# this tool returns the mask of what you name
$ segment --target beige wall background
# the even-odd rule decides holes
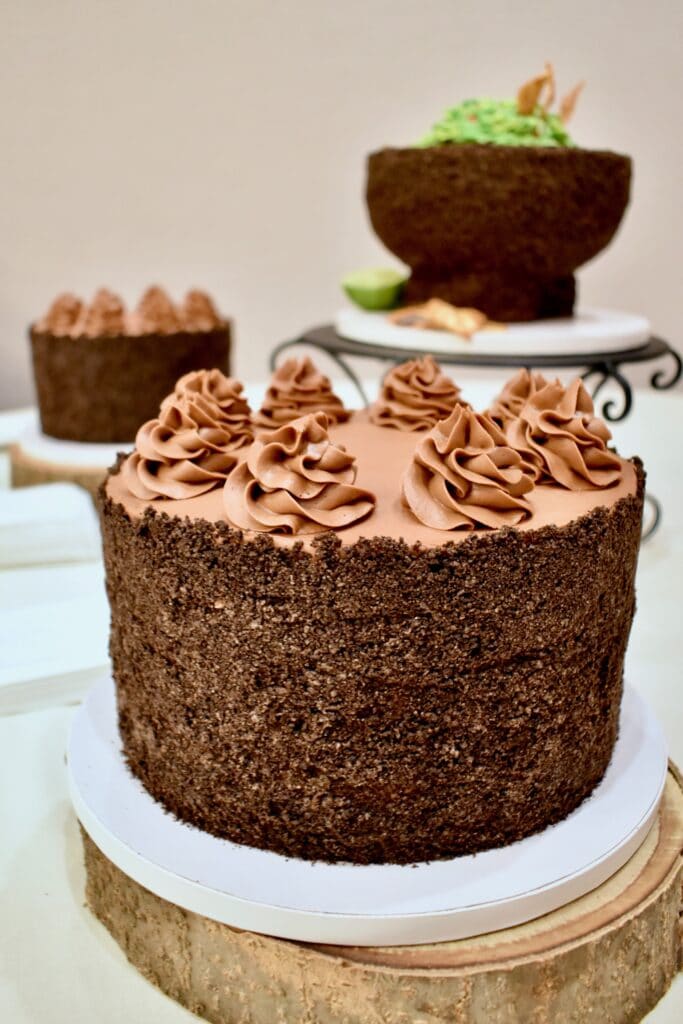
[[[581,274],[582,301],[646,313],[656,329],[680,346],[683,133],[681,129],[683,5],[677,0],[474,2],[447,0],[280,0],[128,0],[124,2],[2,1],[0,41],[1,130],[0,195],[0,408],[25,403],[33,395],[25,329],[60,289],[89,294],[102,283],[119,290],[130,303],[149,282],[163,283],[176,295],[192,284],[208,288],[237,322],[237,373],[262,378],[271,347],[306,326],[329,319],[342,302],[338,282],[347,269],[391,262],[370,232],[362,200],[365,153],[384,144],[407,144],[417,138],[446,106],[472,94],[509,95],[549,57],[555,64],[560,90],[583,77],[589,82],[571,129],[580,144],[629,152],[636,162],[632,206],[615,244]]]

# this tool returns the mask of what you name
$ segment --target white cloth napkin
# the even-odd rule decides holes
[[[90,497],[84,489],[68,483],[55,483],[0,491],[0,568],[24,565],[32,565],[94,560],[100,557],[101,545],[97,517]]]
[[[27,428],[34,425],[37,421],[37,411],[32,406],[18,409],[0,412],[0,450],[19,440]]]
[[[0,572],[0,714],[14,713],[79,699],[108,666],[107,650],[109,617],[101,561],[58,566],[22,568]]]

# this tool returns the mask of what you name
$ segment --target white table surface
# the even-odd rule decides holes
[[[116,1024],[122,1021],[174,1024],[198,1019],[161,994],[129,965],[116,943],[83,906],[84,876],[79,836],[67,793],[63,754],[74,708],[58,706],[0,718],[0,1021],[15,1024]],[[663,725],[673,758],[683,765],[683,704],[680,698],[683,655],[683,464],[680,439],[683,433],[683,396],[638,392],[629,421],[613,429],[621,454],[639,453],[647,466],[649,486],[663,504],[664,518],[658,534],[642,549],[638,573],[638,610],[627,657],[627,674],[655,708]],[[679,1024],[683,1016],[683,976],[679,975],[669,993],[646,1019],[649,1024]],[[21,588],[21,601],[30,600],[31,581],[27,575]],[[471,385],[465,396],[477,401],[477,389]],[[99,570],[95,564],[90,575],[99,587]],[[0,456],[0,482],[8,473]],[[75,570],[80,584],[89,571]]]

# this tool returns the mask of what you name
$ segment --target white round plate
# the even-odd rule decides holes
[[[97,683],[75,717],[67,753],[72,801],[81,823],[104,855],[139,884],[166,900],[203,916],[244,929],[301,941],[354,945],[394,945],[429,943],[458,939],[502,929],[535,918],[575,899],[601,884],[630,858],[646,836],[654,820],[666,777],[667,753],[661,730],[649,707],[633,689],[626,689],[622,710],[620,735],[609,770],[592,796],[564,821],[513,845],[470,856],[406,866],[331,864],[293,859],[218,839],[179,821],[162,809],[127,768],[120,750],[113,682],[106,676]]]
[[[503,330],[479,331],[469,340],[447,332],[397,326],[389,321],[386,312],[371,312],[349,308],[338,313],[335,322],[335,330],[342,338],[374,345],[420,351],[436,354],[530,356],[577,354],[591,354],[644,347],[652,333],[650,324],[645,317],[613,311],[588,309],[578,310],[573,317],[509,324]]]
[[[24,454],[35,459],[65,466],[107,470],[115,461],[119,452],[132,450],[133,442],[122,442],[111,444],[104,444],[72,441],[53,438],[40,431],[37,413],[17,438],[17,442]]]

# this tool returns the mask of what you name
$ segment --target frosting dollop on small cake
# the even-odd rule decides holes
[[[307,356],[299,359],[292,358],[285,361],[274,373],[261,408],[254,418],[254,422],[259,428],[276,429],[304,415],[320,411],[324,412],[332,423],[345,422],[350,417],[342,402],[334,393],[329,378],[317,369],[310,358]]]
[[[486,412],[502,429],[510,421],[516,418],[527,401],[539,390],[549,383],[540,372],[532,372],[525,368],[518,371],[505,385]]]
[[[505,433],[508,443],[519,452],[532,468],[537,480],[553,483],[570,490],[600,489],[613,486],[621,480],[623,469],[621,459],[607,448],[611,434],[604,421],[595,416],[593,402],[582,381],[576,378],[566,389],[559,381],[548,383],[532,394],[522,407],[517,417],[506,424]]]
[[[156,285],[148,288],[143,294],[135,310],[127,310],[121,298],[106,288],[99,289],[90,304],[71,293],[60,294],[53,302],[45,315],[37,320],[34,328],[36,332],[51,334],[57,337],[106,337],[114,335],[132,337],[147,335],[170,335],[182,332],[195,333],[208,333],[229,327],[208,294],[198,289],[188,291],[182,303],[177,306],[164,289]]]
[[[125,332],[125,307],[121,298],[106,288],[102,288],[97,291],[91,304],[83,310],[82,317],[78,325],[79,333],[88,337],[117,336]]]
[[[457,403],[462,404],[460,388],[444,373],[430,354],[421,358],[409,360],[391,369],[384,378],[381,394],[370,410],[369,417],[374,424],[404,431],[415,431],[428,430],[441,420],[448,417]]]
[[[353,485],[356,477],[355,457],[329,439],[327,415],[317,412],[300,418],[282,427],[266,440],[256,439],[251,446],[244,461],[233,470],[224,485],[224,506],[229,521],[239,528],[258,532],[304,534],[342,528],[367,516],[374,509],[375,499],[370,492]]]
[[[223,321],[212,300],[208,294],[198,289],[191,289],[186,295],[181,308],[180,313],[184,328],[190,331],[210,331],[220,326]]]
[[[160,286],[152,286],[146,290],[141,298],[135,311],[135,316],[139,333],[144,334],[170,334],[178,332],[182,329],[181,319],[176,308],[169,295]]]
[[[187,393],[164,403],[157,418],[144,424],[137,433],[135,450],[122,465],[122,477],[131,493],[142,500],[162,498],[184,499],[200,495],[222,483],[237,463],[236,451],[250,441],[250,431],[242,427],[235,427],[221,416],[219,407],[199,394]]]
[[[180,398],[198,396],[217,407],[221,421],[228,423],[235,434],[243,434],[250,439],[252,434],[250,406],[243,394],[243,385],[239,380],[225,376],[219,369],[193,371],[179,378],[173,393],[166,398],[162,404],[162,409]]]
[[[57,336],[67,336],[74,332],[83,312],[84,306],[82,300],[72,293],[63,293],[55,298],[47,312],[36,324],[36,330],[43,333],[47,332]]]
[[[440,422],[417,446],[412,462],[403,479],[402,487],[404,500],[413,513],[424,525],[443,530],[471,530],[477,527],[497,528],[516,525],[531,516],[532,510],[524,496],[534,489],[533,474],[518,452],[509,447],[503,434],[493,421],[467,407],[457,406],[447,420]]]

